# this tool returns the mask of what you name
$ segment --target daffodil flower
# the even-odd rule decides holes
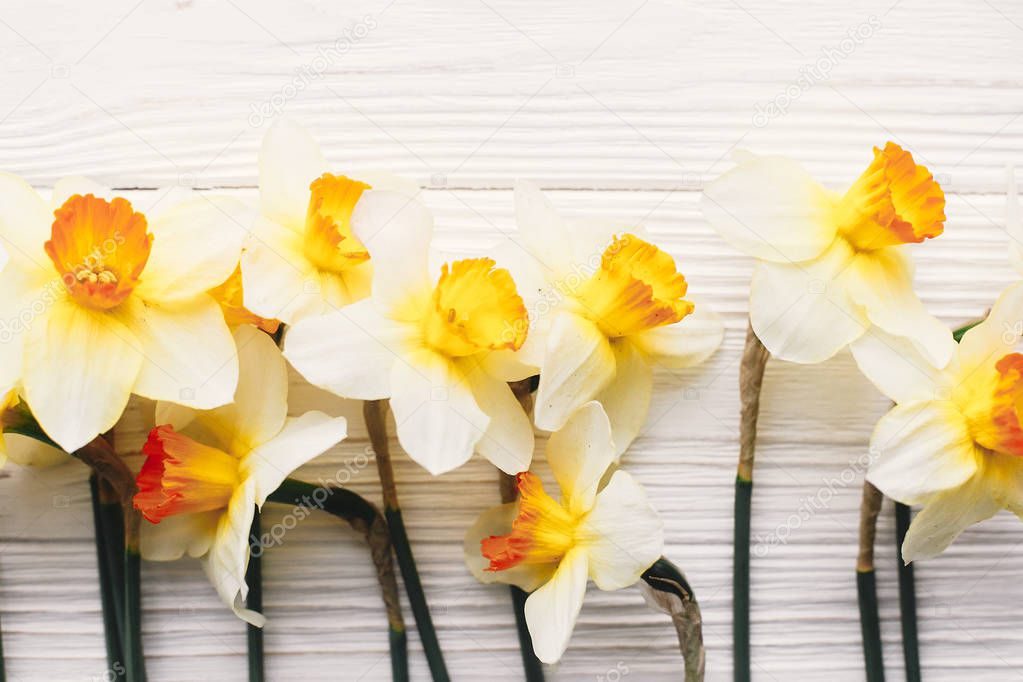
[[[877,458],[868,472],[868,479],[888,496],[905,504],[924,505],[913,521],[902,548],[905,561],[932,557],[942,552],[967,527],[988,518],[1003,508],[1023,516],[1023,355],[1015,350],[1023,333],[1023,283],[1011,286],[1001,295],[986,320],[965,333],[950,362],[941,370],[935,369],[909,341],[874,330],[863,339],[859,358],[861,371],[897,405],[878,422],[871,440],[871,450]]]
[[[275,121],[265,135],[259,157],[259,180],[261,215],[253,225],[253,237],[246,246],[241,263],[245,307],[261,317],[293,323],[304,317],[321,314],[364,298],[369,294],[372,270],[369,251],[351,229],[351,215],[364,191],[372,186],[413,195],[418,192],[418,186],[385,173],[361,172],[356,179],[328,172],[328,165],[318,145],[308,132],[287,117]]]
[[[508,474],[528,469],[534,441],[531,425],[506,382],[527,378],[532,371],[514,359],[527,334],[526,310],[509,273],[489,258],[462,259],[430,268],[429,247],[433,230],[433,218],[423,206],[400,193],[375,191],[365,194],[352,220],[356,233],[372,254],[374,273],[371,297],[332,313],[301,320],[286,331],[284,356],[310,382],[343,397],[370,400],[389,398],[400,444],[410,457],[436,476],[462,465],[476,450]]]
[[[912,289],[913,264],[904,246],[940,235],[943,231],[945,199],[941,188],[925,167],[915,163],[911,154],[890,141],[883,149],[874,148],[874,160],[843,195],[823,188],[795,161],[775,156],[745,156],[739,165],[708,185],[700,203],[707,221],[735,248],[757,259],[751,285],[749,311],[752,328],[772,355],[791,362],[810,363],[825,361],[850,343],[855,356],[856,343],[871,326],[910,340],[937,368],[947,364],[954,346],[949,330],[926,311]]]
[[[0,173],[0,239],[11,259],[0,275],[0,387],[18,386],[44,431],[65,450],[74,451],[114,425],[132,393],[155,399],[176,401],[207,409],[230,401],[238,377],[234,344],[218,305],[206,292],[226,279],[238,261],[249,217],[245,205],[231,198],[208,196],[193,198],[145,215],[123,198],[108,198],[107,190],[83,179],[70,178],[57,183],[49,206],[27,183],[12,175]]]
[[[537,657],[548,664],[558,661],[568,645],[590,579],[602,590],[616,590],[631,586],[661,556],[664,542],[662,524],[640,485],[626,472],[618,469],[608,475],[616,455],[607,414],[597,402],[589,402],[576,411],[562,429],[550,435],[546,456],[562,494],[557,501],[546,492],[539,477],[527,471],[517,475],[519,501],[485,511],[467,532],[464,547],[468,569],[483,583],[504,582],[532,592],[525,603],[525,617]]]
[[[652,390],[652,367],[679,369],[697,365],[713,354],[723,339],[723,324],[707,306],[686,301],[687,283],[670,255],[632,231],[592,222],[571,222],[562,218],[535,185],[521,181],[514,189],[519,236],[507,251],[515,264],[510,263],[530,312],[531,331],[522,352],[523,360],[539,368],[540,382],[536,397],[534,421],[539,428],[550,431],[561,428],[575,410],[592,399],[602,403],[611,421],[618,454],[624,452],[641,430],[648,413]]]
[[[287,416],[287,368],[273,340],[253,327],[243,325],[235,331],[241,371],[233,403],[206,412],[168,403],[157,403],[155,426],[142,450],[146,458],[138,476],[134,505],[149,523],[142,524],[141,555],[148,560],[174,560],[185,554],[201,558],[204,569],[222,600],[242,619],[260,627],[265,621],[262,615],[243,608],[247,589],[244,578],[250,551],[249,532],[254,513],[292,471],[346,438],[347,420],[312,411],[295,418]]]

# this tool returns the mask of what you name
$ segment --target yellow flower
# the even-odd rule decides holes
[[[534,442],[531,424],[506,383],[528,377],[532,370],[517,361],[516,352],[524,343],[528,326],[525,307],[510,274],[489,258],[471,258],[446,263],[432,271],[428,256],[434,221],[425,208],[400,193],[372,191],[365,194],[351,222],[371,254],[375,269],[371,297],[326,315],[302,319],[287,330],[284,355],[308,381],[343,397],[368,400],[388,398],[395,417],[398,440],[411,458],[435,475],[460,467],[476,450],[504,471],[512,474],[529,468]]]
[[[551,431],[561,428],[576,409],[592,399],[601,402],[611,420],[617,452],[622,454],[641,430],[647,416],[652,390],[652,367],[683,368],[701,363],[717,349],[723,338],[723,324],[706,305],[695,306],[687,297],[687,283],[671,256],[639,235],[637,230],[623,230],[590,223],[572,223],[562,218],[535,185],[521,181],[514,190],[519,236],[505,247],[509,262],[530,311],[530,332],[522,351],[523,360],[539,368],[540,379],[534,416],[537,427]]]
[[[944,369],[935,369],[909,341],[874,329],[862,340],[858,360],[865,375],[898,404],[878,422],[871,441],[871,450],[877,457],[868,474],[868,479],[888,496],[907,504],[924,505],[913,521],[902,549],[906,561],[938,555],[967,527],[1006,509],[1023,516],[1023,355],[1015,351],[1023,330],[1023,283],[1012,286],[1003,293],[984,322],[967,332]]]
[[[209,408],[229,402],[238,379],[234,344],[218,306],[206,292],[226,279],[237,262],[249,217],[244,204],[226,197],[203,196],[145,215],[123,198],[108,198],[106,189],[77,177],[58,182],[50,206],[28,185],[13,175],[0,174],[0,238],[12,259],[0,274],[0,287],[5,292],[0,310],[0,387],[11,387],[21,380],[21,391],[45,432],[64,449],[72,451],[114,425],[132,393]]]
[[[562,494],[558,501],[547,494],[538,476],[527,471],[518,475],[519,501],[485,511],[467,532],[464,547],[468,568],[481,581],[510,583],[532,592],[525,603],[525,615],[537,657],[547,663],[557,662],[567,646],[590,578],[602,590],[618,590],[636,583],[647,568],[662,555],[664,538],[661,522],[639,484],[624,470],[609,472],[616,454],[609,420],[598,402],[589,402],[576,411],[563,428],[551,435],[547,447],[547,458]]]
[[[223,601],[245,621],[262,627],[264,616],[243,608],[246,595],[245,573],[249,555],[249,531],[254,512],[292,471],[346,438],[346,420],[314,411],[295,418],[287,416],[287,370],[283,358],[270,337],[245,324],[235,331],[241,370],[233,403],[210,411],[195,411],[177,404],[157,403],[156,425],[142,450],[146,458],[137,479],[138,490],[133,503],[149,522],[142,525],[141,555],[148,560],[174,560],[186,553],[202,559],[207,575]]]
[[[706,187],[701,203],[705,217],[731,245],[757,259],[751,286],[749,309],[751,326],[770,352],[781,359],[803,363],[824,361],[849,344],[857,355],[856,341],[872,326],[912,341],[935,367],[945,366],[954,347],[949,331],[925,310],[912,289],[913,266],[904,246],[941,235],[944,221],[944,193],[925,167],[915,163],[911,154],[889,141],[882,150],[875,148],[872,163],[843,195],[823,188],[794,161],[775,156],[744,156],[741,163]]]
[[[261,217],[254,224],[252,238],[246,246],[241,262],[245,308],[266,319],[278,319],[290,324],[304,317],[321,314],[365,298],[369,293],[372,271],[368,250],[352,230],[351,217],[364,191],[372,185],[378,189],[392,189],[412,196],[419,192],[418,186],[385,173],[363,172],[355,179],[328,172],[328,165],[317,143],[305,130],[289,119],[283,118],[274,123],[264,137],[259,160]]]

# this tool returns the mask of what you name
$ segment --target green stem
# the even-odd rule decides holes
[[[751,503],[757,426],[763,377],[770,354],[756,335],[750,323],[748,327],[739,373],[740,414],[739,439],[740,448],[735,490],[733,552],[733,673],[735,682],[749,682],[751,675],[750,614],[749,605],[750,581],[750,547]]]
[[[896,502],[895,508],[898,573],[900,608],[900,615],[902,630],[903,651],[907,682],[921,682],[921,674],[918,639],[916,599],[913,565],[904,562],[902,552],[902,546],[911,521],[911,510],[909,506]]]
[[[370,549],[388,616],[390,653],[393,679],[397,682],[407,682],[409,678],[406,632],[401,610],[396,577],[393,570],[391,540],[386,522],[375,506],[354,492],[339,487],[326,485],[320,486],[289,478],[266,499],[271,502],[299,506],[309,509],[321,509],[345,521],[354,529],[364,534]]]
[[[752,481],[737,477],[735,483],[734,526],[733,546],[734,550],[733,563],[733,655],[734,679],[738,682],[750,682],[750,609],[749,605],[750,583],[750,553]]]
[[[123,647],[125,663],[125,674],[127,682],[145,682],[146,677],[142,643],[141,606],[141,560],[138,541],[140,518],[136,510],[126,511],[125,526],[124,578],[124,636]]]
[[[105,503],[101,498],[99,478],[94,474],[90,476],[90,489],[91,495],[101,599],[108,669],[116,681],[122,679],[120,672],[123,658],[121,646],[121,633],[119,613],[119,606],[122,602],[120,591],[117,587],[122,582],[116,582],[110,570],[110,537],[109,530],[106,526]],[[117,506],[118,514],[121,509]]]
[[[386,424],[387,405],[386,401],[364,401],[364,416],[373,448],[380,478],[384,505],[384,514],[389,530],[394,551],[427,660],[434,682],[449,682],[450,678],[446,667],[401,513],[390,455]]]
[[[248,587],[248,592],[246,600],[246,609],[263,613],[261,557],[262,553],[262,547],[260,543],[261,534],[261,524],[260,513],[257,508],[250,529],[250,542],[255,546],[251,548],[249,561],[245,576],[245,582]],[[248,623],[247,628],[248,662],[249,676],[250,682],[261,682],[265,679],[264,666],[264,644],[263,629]]]
[[[874,569],[868,570],[857,570],[857,588],[867,682],[884,682],[884,671],[879,621],[875,574]]]
[[[529,682],[544,682],[545,678],[541,661],[536,657],[525,616],[524,606],[529,594],[517,586],[510,585],[509,589],[512,601],[525,678]]]

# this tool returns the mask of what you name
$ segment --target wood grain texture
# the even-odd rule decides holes
[[[0,92],[0,168],[22,175],[44,190],[65,174],[88,174],[143,201],[158,188],[178,185],[255,196],[257,147],[278,106],[313,130],[338,168],[382,168],[414,177],[437,217],[439,246],[468,254],[514,230],[510,187],[517,176],[538,180],[566,212],[644,225],[679,261],[697,298],[721,312],[729,327],[723,348],[704,368],[658,375],[649,424],[625,459],[665,519],[669,557],[685,570],[704,609],[708,680],[730,679],[731,510],[738,421],[737,378],[751,261],[733,252],[704,224],[697,205],[701,183],[727,168],[733,147],[795,156],[822,180],[839,186],[866,165],[870,146],[892,139],[908,146],[950,192],[946,235],[916,249],[918,290],[928,307],[951,325],[979,316],[1015,275],[1009,266],[1003,220],[1006,164],[1023,161],[1023,94],[1018,66],[1023,56],[1023,12],[1004,0],[981,3],[906,1],[808,4],[796,1],[561,3],[460,0],[437,4],[406,0],[340,3],[221,0],[151,0],[77,4],[28,0],[0,3],[0,44],[5,86]],[[845,355],[816,367],[769,363],[765,379],[754,495],[752,581],[753,670],[756,680],[863,679],[854,572],[863,455],[874,422],[887,405]],[[86,471],[74,462],[54,469],[0,471],[0,609],[10,680],[102,680],[105,666]],[[264,558],[268,679],[388,679],[386,620],[365,546],[342,525],[318,515],[297,524]],[[478,512],[499,500],[494,470],[480,459],[436,480],[402,456],[395,468],[421,574],[455,680],[522,678],[507,590],[475,584],[461,562],[461,534]],[[943,556],[917,566],[922,661],[926,680],[1005,680],[1023,676],[1023,636],[1018,611],[1023,532],[1016,518],[1003,514],[970,530]],[[145,642],[152,680],[245,680],[245,627],[219,604],[195,561],[144,566]],[[679,680],[681,668],[669,619],[646,608],[637,590],[603,593],[591,588],[569,651],[549,675],[555,680]],[[329,396],[293,378],[291,412],[317,408],[349,416],[351,438],[300,471],[304,479],[341,477],[375,501],[380,495],[358,406]],[[878,521],[878,586],[889,679],[902,680],[891,504]],[[153,408],[139,400],[119,426],[118,445],[128,452],[140,444]],[[786,114],[757,120],[757,110],[782,95],[791,99]],[[414,680],[429,678],[414,631],[410,638]],[[833,62],[829,77],[797,84],[822,58]],[[871,34],[846,53],[842,40],[865,25]],[[288,510],[269,510],[263,526],[272,527]]]

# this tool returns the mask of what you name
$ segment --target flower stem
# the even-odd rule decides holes
[[[370,548],[388,617],[390,651],[392,666],[392,676],[395,682],[407,682],[409,678],[406,631],[401,610],[397,583],[393,568],[391,540],[386,522],[374,505],[352,491],[333,486],[318,486],[288,477],[267,500],[271,502],[299,506],[309,509],[321,509],[345,521],[354,529],[364,535]],[[321,493],[324,489],[329,493],[325,498]]]
[[[702,614],[694,593],[681,570],[666,558],[661,557],[642,574],[642,578],[648,588],[644,593],[650,603],[670,615],[675,626],[681,652],[684,658],[686,682],[702,682],[705,674],[705,652],[702,633]]]
[[[374,452],[381,483],[385,517],[390,533],[391,540],[431,673],[434,682],[448,682],[450,678],[443,657],[402,517],[390,455],[386,424],[387,402],[382,400],[364,401],[364,417]]]
[[[859,530],[859,550],[856,567],[857,577],[857,588],[866,675],[867,682],[884,682],[884,669],[876,586],[874,559],[874,549],[877,519],[883,500],[883,493],[869,482],[865,480],[862,497]]]
[[[120,506],[116,504],[112,505],[102,498],[99,478],[93,473],[90,477],[90,486],[100,588],[108,669],[114,680],[124,679],[120,673],[123,658],[121,644],[122,637],[120,624],[122,611],[123,594],[118,588],[122,581],[116,579],[111,570],[111,530],[108,526],[109,506],[115,506],[114,512],[120,517]],[[119,564],[121,552],[115,554]],[[119,533],[123,538],[123,529]]]
[[[142,643],[141,608],[141,559],[139,549],[139,535],[141,518],[137,510],[125,508],[124,595],[124,636],[123,647],[125,663],[125,674],[127,682],[145,682],[146,676]]]
[[[264,668],[264,644],[263,629],[248,623],[247,628],[248,667],[250,682],[261,682],[265,679]],[[245,576],[245,582],[248,587],[248,593],[246,599],[246,608],[261,613],[263,612],[261,558],[262,554],[261,549],[251,552]],[[260,544],[261,532],[261,524],[260,511],[256,509],[250,529],[250,542],[256,545]]]
[[[750,682],[750,612],[749,605],[750,583],[750,545],[751,505],[756,437],[762,383],[767,361],[770,355],[749,324],[740,368],[739,379],[741,408],[740,419],[740,450],[735,487],[733,558],[733,673],[735,682]]]
[[[921,682],[921,672],[919,655],[914,567],[903,560],[902,546],[911,521],[911,510],[909,506],[896,502],[895,507],[897,559],[903,649],[906,678],[907,682]]]

